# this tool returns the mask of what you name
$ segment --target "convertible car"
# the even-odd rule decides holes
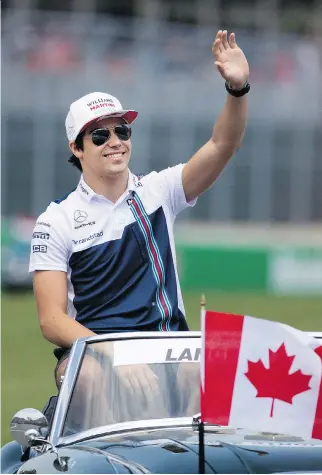
[[[203,425],[203,438],[200,437],[199,408],[199,381],[201,336],[199,332],[149,332],[107,335],[78,340],[73,346],[63,381],[50,419],[36,409],[23,409],[14,416],[11,423],[11,432],[14,440],[1,449],[1,473],[41,474],[52,473],[241,473],[322,473],[322,441],[272,433],[250,431],[245,428],[237,428],[215,425]]]

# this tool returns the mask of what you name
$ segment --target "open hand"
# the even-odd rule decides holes
[[[238,46],[235,39],[235,34],[231,33],[228,38],[226,29],[225,31],[219,30],[212,46],[212,51],[215,58],[215,64],[222,77],[226,80],[233,89],[240,89],[248,79],[249,75],[249,66],[246,58],[242,50]]]
[[[152,400],[157,395],[160,390],[158,382],[158,378],[148,365],[144,364],[139,364],[135,365],[123,365],[115,367],[114,369],[120,380],[128,390],[129,390],[134,394],[142,393],[148,400]]]

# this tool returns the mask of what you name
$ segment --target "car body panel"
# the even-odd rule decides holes
[[[198,473],[199,453],[198,432],[190,428],[183,428],[136,431],[118,436],[111,436],[96,438],[66,447],[58,448],[58,454],[67,464],[65,471],[69,473],[130,473],[161,473]],[[322,471],[322,442],[315,440],[303,441],[298,439],[284,437],[283,441],[274,440],[273,436],[262,436],[239,430],[227,433],[221,430],[215,431],[205,433],[205,447],[206,473],[260,473],[289,472],[301,471],[305,472]],[[46,453],[28,461],[20,468],[19,473],[25,473],[35,469],[35,473],[61,473],[55,453]]]
[[[242,430],[217,430],[205,433],[205,457],[208,467],[216,473],[270,473],[280,471],[288,471],[301,470],[305,471],[316,470],[322,471],[322,441],[310,440],[305,442],[299,438],[285,437],[262,436]],[[156,431],[147,431],[124,436],[101,439],[97,442],[102,450],[107,450],[120,456],[128,458],[143,465],[150,471],[154,473],[195,473],[198,469],[199,449],[198,432],[190,428],[181,428],[179,429],[163,429]]]

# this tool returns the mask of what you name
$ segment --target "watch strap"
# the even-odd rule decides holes
[[[236,97],[241,97],[249,92],[250,88],[250,85],[247,80],[246,82],[241,89],[235,89],[231,88],[228,82],[229,81],[225,81],[225,87],[228,93],[233,96]]]

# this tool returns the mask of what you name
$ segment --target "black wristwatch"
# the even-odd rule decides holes
[[[231,88],[228,82],[229,81],[225,81],[225,87],[228,93],[235,97],[241,97],[249,92],[250,89],[250,85],[247,80],[246,82],[241,89],[235,89]]]

